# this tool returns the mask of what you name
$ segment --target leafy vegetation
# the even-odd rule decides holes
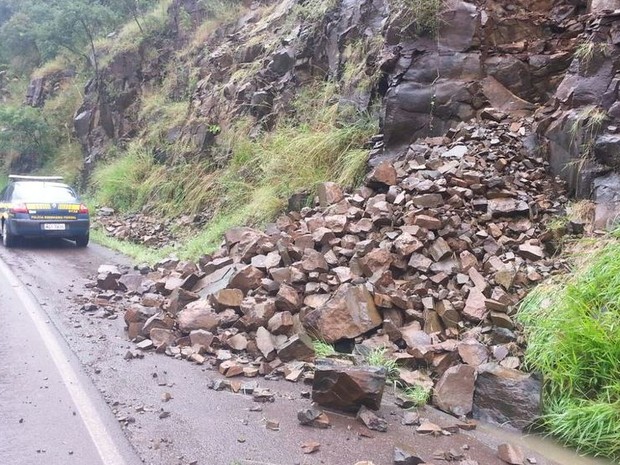
[[[584,159],[590,156],[592,151],[595,139],[608,117],[605,110],[595,105],[590,105],[582,108],[577,112],[569,128],[569,132],[571,139],[571,145],[578,141],[582,141],[579,148]]]
[[[49,153],[51,148],[51,129],[47,122],[43,118],[40,110],[30,107],[6,105],[7,106],[0,106],[0,151],[5,152],[14,152],[40,154],[44,155]]]
[[[620,314],[620,240],[611,238],[589,261],[576,267],[573,275],[538,288],[529,295],[520,309],[519,320],[523,323],[528,341],[526,360],[528,367],[543,373],[545,380],[544,404],[545,414],[541,423],[551,434],[582,452],[616,458],[620,458],[620,345],[618,341]],[[582,246],[591,249],[594,244],[590,243]]]
[[[139,15],[153,4],[153,0],[0,0],[0,63],[9,64],[16,73],[26,74],[44,62],[55,58],[62,51],[68,52],[97,68],[97,56],[95,48],[96,39],[111,32],[131,17],[139,25]]]

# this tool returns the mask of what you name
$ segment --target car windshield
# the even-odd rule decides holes
[[[40,182],[31,182],[27,183],[16,183],[12,197],[12,201],[23,202],[77,202],[77,198],[71,188],[65,185]]]

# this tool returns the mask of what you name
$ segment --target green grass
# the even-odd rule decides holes
[[[431,390],[428,388],[423,386],[415,385],[403,389],[403,392],[406,397],[413,402],[416,407],[421,407],[426,405],[431,395]]]
[[[334,347],[330,344],[320,340],[314,340],[313,345],[316,357],[321,358],[332,356],[336,354]]]
[[[421,36],[425,35],[433,37],[436,37],[441,23],[441,14],[444,7],[444,0],[398,0],[397,5],[401,8],[404,13],[406,20],[413,22],[416,34]]]
[[[144,263],[153,264],[173,253],[172,249],[165,248],[163,249],[154,249],[138,244],[126,241],[122,241],[107,235],[100,229],[92,228],[90,232],[90,239],[94,242],[133,258],[138,263]]]
[[[296,192],[312,192],[318,183],[330,180],[349,187],[360,183],[365,171],[367,151],[360,148],[377,129],[366,114],[359,114],[354,121],[341,122],[334,85],[329,83],[302,93],[295,103],[295,116],[283,121],[274,130],[255,137],[251,135],[252,126],[248,120],[240,119],[233,127],[221,130],[219,152],[202,160],[162,164],[157,162],[149,143],[137,141],[129,145],[124,153],[111,157],[110,161],[97,167],[92,178],[92,195],[98,204],[112,207],[122,212],[138,211],[144,208],[167,217],[206,211],[211,219],[206,228],[183,245],[178,254],[186,258],[195,258],[218,247],[224,231],[234,226],[245,225],[260,226],[273,219],[285,207],[289,197]],[[142,114],[158,113],[157,99],[153,98]]]
[[[585,266],[580,266],[570,277],[538,287],[526,298],[517,316],[524,327],[528,342],[525,360],[528,368],[542,372],[545,380],[543,424],[553,436],[585,453],[620,458],[620,241],[610,239],[607,244],[592,256]]]
[[[369,352],[365,357],[365,362],[369,365],[373,366],[384,367],[387,372],[387,376],[388,380],[394,382],[398,377],[399,373],[397,364],[396,360],[389,357],[387,350],[383,347],[379,347],[371,350]]]

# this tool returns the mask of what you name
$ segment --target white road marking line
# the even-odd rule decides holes
[[[128,465],[109,433],[99,413],[86,392],[74,369],[67,359],[62,348],[52,330],[43,318],[39,305],[31,294],[1,259],[0,262],[0,272],[15,291],[16,295],[27,311],[44,343],[58,371],[95,446],[103,464],[108,465]]]

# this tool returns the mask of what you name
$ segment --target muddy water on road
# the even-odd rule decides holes
[[[481,424],[478,428],[481,437],[485,435],[504,442],[508,442],[536,452],[542,454],[544,457],[563,465],[618,465],[618,463],[606,459],[581,456],[571,449],[567,448],[550,438],[537,435],[525,435],[491,425]]]
[[[263,412],[251,412],[256,405],[249,396],[207,389],[208,380],[221,377],[216,371],[153,353],[146,353],[144,359],[124,360],[127,350],[138,352],[124,334],[121,314],[116,320],[102,319],[80,313],[74,299],[79,294],[87,293],[84,287],[88,276],[94,276],[99,265],[105,263],[129,263],[126,259],[98,246],[77,250],[72,243],[64,241],[48,244],[30,244],[11,250],[0,249],[0,256],[30,288],[80,359],[95,385],[119,416],[133,418],[124,431],[146,462],[155,465],[185,465],[196,459],[200,465],[225,465],[243,463],[348,465],[363,460],[371,460],[377,465],[392,465],[392,446],[403,443],[414,448],[422,457],[431,461],[435,451],[468,447],[467,454],[482,465],[504,465],[496,456],[497,445],[507,441],[520,443],[526,450],[526,456],[536,458],[538,465],[609,465],[613,463],[582,458],[571,451],[533,438],[527,438],[482,425],[477,432],[436,438],[416,435],[414,429],[400,424],[402,413],[387,396],[380,412],[389,420],[389,433],[370,433],[352,418],[330,414],[334,427],[328,431],[300,427],[296,418],[297,409],[309,406],[309,401],[301,398],[301,391],[310,387],[286,382],[256,381],[262,386],[271,388],[276,394],[276,403],[263,405]],[[454,418],[432,409],[424,409],[421,415],[441,425],[453,423]],[[320,451],[307,457],[300,452],[301,442],[312,440],[322,443]],[[280,421],[280,431],[270,431],[265,428],[266,419]],[[172,394],[170,402],[161,402],[164,393]],[[163,419],[158,416],[164,409],[170,415]],[[164,386],[160,384],[162,374],[168,379]]]

